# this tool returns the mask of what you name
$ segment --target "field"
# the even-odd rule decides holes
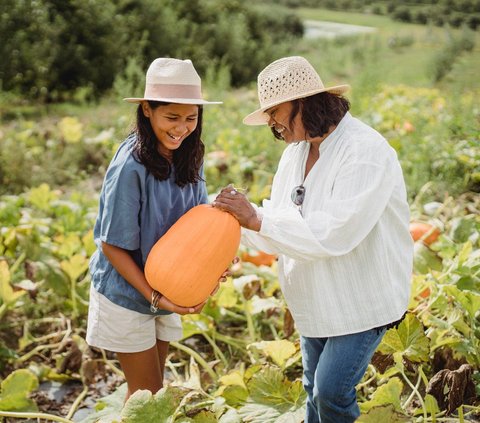
[[[125,389],[123,376],[113,353],[89,349],[84,341],[89,287],[88,260],[94,250],[92,231],[102,178],[113,153],[132,127],[134,108],[120,99],[131,94],[128,79],[100,101],[43,105],[14,101],[4,94],[0,101],[0,340],[0,421],[19,421],[143,422],[302,422],[305,398],[301,382],[301,359],[298,336],[279,289],[275,259],[240,247],[241,262],[232,267],[233,275],[211,299],[201,315],[184,317],[184,338],[173,344],[167,362],[167,388],[152,396],[145,392],[133,396],[123,408]],[[358,422],[480,422],[480,90],[480,49],[478,32],[392,22],[387,17],[309,9],[296,9],[301,18],[376,27],[376,33],[330,39],[303,39],[290,54],[307,56],[319,71],[325,84],[350,83],[352,113],[379,130],[397,151],[407,182],[412,221],[430,224],[436,240],[425,237],[416,242],[412,292],[407,318],[399,327],[388,331],[357,391],[362,414]],[[250,199],[258,204],[269,195],[272,178],[284,145],[274,141],[268,129],[242,126],[242,118],[257,106],[255,85],[233,90],[222,72],[207,78],[205,89],[208,98],[224,100],[224,105],[205,107],[204,131],[206,180],[211,198],[228,182],[246,190]]]

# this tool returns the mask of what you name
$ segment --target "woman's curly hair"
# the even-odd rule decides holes
[[[350,103],[345,97],[327,92],[324,92],[303,98],[292,100],[292,109],[289,118],[289,125],[292,126],[295,118],[301,109],[302,113],[302,123],[306,131],[306,135],[313,137],[321,137],[328,133],[331,126],[336,126],[350,109]],[[282,139],[279,133],[276,132],[274,126],[270,128],[276,139]]]
[[[171,163],[163,156],[158,151],[158,140],[150,123],[149,118],[144,115],[141,103],[137,108],[136,127],[134,131],[136,135],[136,141],[133,150],[135,159],[146,167],[146,168],[157,180],[166,180],[170,176],[173,164],[175,171],[175,182],[178,186],[182,187],[190,183],[196,183],[203,180],[200,171],[203,161],[205,147],[201,139],[203,107],[198,105],[198,119],[196,128],[181,144],[179,148],[173,151],[173,159]],[[168,105],[169,103],[154,101],[147,101],[152,110],[160,106]]]

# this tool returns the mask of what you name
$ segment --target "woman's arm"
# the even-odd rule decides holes
[[[380,218],[391,196],[396,182],[394,165],[380,164],[372,162],[357,162],[341,170],[337,176],[331,196],[323,201],[323,208],[311,211],[305,219],[295,208],[287,206],[280,208],[264,208],[258,211],[254,209],[242,193],[235,192],[230,187],[224,188],[212,204],[233,214],[243,227],[251,230],[242,239],[258,241],[260,236],[264,239],[257,248],[270,252],[280,253],[299,260],[314,260],[318,258],[343,255],[351,251],[368,235]]]
[[[104,242],[102,242],[102,250],[104,254],[118,273],[145,297],[150,304],[152,295],[153,290],[148,283],[143,273],[126,250]],[[163,296],[158,302],[157,306],[162,309],[174,312],[180,314],[187,314],[200,312],[205,302],[194,307],[181,307],[173,303]]]

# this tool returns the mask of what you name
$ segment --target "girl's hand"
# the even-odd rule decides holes
[[[160,299],[157,302],[156,306],[161,309],[174,312],[181,315],[192,314],[197,314],[201,312],[206,303],[208,299],[197,305],[192,307],[185,307],[177,305],[170,301],[169,299],[162,295]],[[225,282],[231,274],[230,270],[226,269],[221,276],[218,283],[210,295],[214,295],[218,291],[220,282]],[[239,259],[240,258],[236,256],[232,261],[232,265],[238,263]]]
[[[229,268],[227,268],[224,273],[223,273],[219,279],[219,282],[214,289],[210,295],[211,296],[215,295],[217,291],[218,291],[220,286],[220,282],[226,282],[227,278],[232,275],[232,274]],[[238,263],[240,259],[239,258],[237,255],[232,261],[232,264],[234,264]]]
[[[261,219],[257,215],[256,211],[245,195],[234,189],[232,185],[228,185],[225,189],[224,187],[211,205],[213,206],[231,213],[239,222],[241,226],[255,231],[259,231],[261,226]]]
[[[207,300],[195,306],[191,307],[185,307],[174,304],[169,299],[164,296],[162,296],[157,303],[158,308],[174,312],[181,315],[191,314],[195,314],[200,313],[206,303]]]

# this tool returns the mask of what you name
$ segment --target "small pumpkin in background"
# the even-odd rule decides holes
[[[249,250],[243,252],[240,257],[242,261],[251,263],[257,266],[265,265],[266,266],[271,266],[276,259],[276,255],[272,255],[261,251],[253,250],[249,249]]]
[[[410,233],[412,237],[415,242],[421,240],[428,246],[437,240],[440,234],[440,230],[436,227],[428,223],[420,222],[411,222],[409,226]]]
[[[239,222],[230,214],[208,205],[203,204],[192,208],[179,219],[155,244],[148,255],[145,266],[145,276],[151,287],[179,306],[190,307],[200,304],[208,298],[216,286],[221,276],[229,266],[236,255],[240,242],[241,232]]]

